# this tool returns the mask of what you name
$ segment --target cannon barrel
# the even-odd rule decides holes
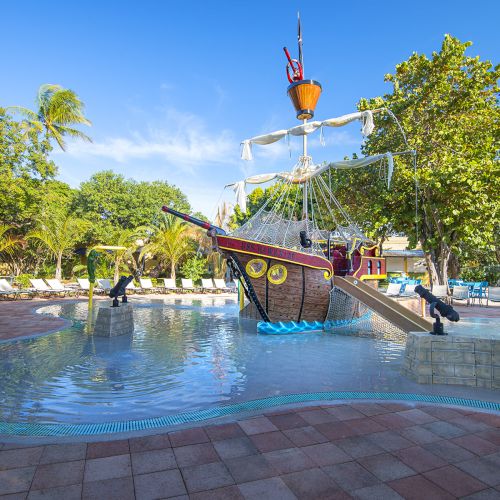
[[[224,235],[227,233],[223,229],[213,225],[207,222],[183,213],[163,205],[162,210],[165,212],[171,214],[184,220],[207,230],[208,231],[214,231],[218,235]]]

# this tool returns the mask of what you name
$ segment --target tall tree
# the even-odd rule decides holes
[[[185,222],[175,216],[164,214],[157,226],[152,227],[152,233],[147,244],[143,248],[141,252],[141,256],[145,256],[149,255],[157,258],[161,266],[170,266],[170,277],[176,280],[176,268],[182,259],[194,253],[195,248],[193,228]]]
[[[397,117],[406,133],[406,145],[400,130],[388,114],[377,115],[377,129],[367,140],[363,148],[364,154],[375,154],[389,151],[416,150],[416,175],[418,183],[418,234],[415,223],[415,187],[413,162],[407,158],[397,157],[391,190],[384,188],[384,181],[367,172],[340,173],[335,175],[337,196],[345,203],[351,206],[358,218],[365,221],[365,228],[381,238],[390,231],[403,232],[409,236],[412,246],[419,241],[425,253],[427,264],[433,283],[447,284],[449,260],[453,252],[460,254],[461,248],[472,248],[494,250],[495,229],[498,225],[500,216],[500,171],[498,157],[500,136],[498,99],[500,67],[465,54],[470,42],[463,43],[446,34],[440,52],[434,52],[431,58],[415,52],[408,60],[397,65],[395,73],[384,76],[392,85],[392,92],[380,97],[360,100],[359,109],[389,108]]]
[[[51,84],[44,84],[39,87],[36,102],[36,112],[26,108],[18,106],[10,107],[27,118],[27,122],[34,130],[45,133],[45,145],[48,149],[51,138],[56,140],[61,149],[65,151],[65,136],[75,137],[83,139],[87,141],[92,141],[89,137],[78,129],[74,128],[75,125],[86,125],[90,127],[91,123],[84,115],[84,104],[73,90],[63,88],[59,85]]]
[[[62,279],[62,262],[63,256],[76,246],[81,239],[87,223],[75,217],[68,212],[62,210],[44,214],[37,220],[37,227],[28,233],[27,238],[36,240],[48,250],[56,258],[56,266],[55,279]]]

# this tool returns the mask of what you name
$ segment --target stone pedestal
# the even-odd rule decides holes
[[[455,335],[437,336],[419,332],[413,332],[408,334],[402,373],[419,383],[430,384],[439,384],[462,385],[495,389],[500,389],[500,339],[491,337],[486,335],[470,336]]]
[[[94,335],[105,337],[114,337],[122,335],[132,334],[134,330],[133,311],[132,306],[128,303],[121,303],[119,307],[100,307],[98,313],[94,328]]]

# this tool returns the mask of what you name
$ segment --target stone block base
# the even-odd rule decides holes
[[[439,384],[462,385],[485,388],[500,389],[500,339],[490,338],[486,336],[471,337],[450,335],[444,336],[437,336],[419,332],[410,332],[407,338],[403,368],[402,373],[419,383],[428,384]]]
[[[94,328],[94,335],[105,337],[114,337],[122,335],[132,334],[134,330],[133,311],[132,306],[128,303],[121,303],[119,307],[100,307],[98,313]]]

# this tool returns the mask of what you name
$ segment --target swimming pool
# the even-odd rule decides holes
[[[318,333],[298,334],[281,337],[256,335],[256,322],[238,319],[238,307],[234,298],[133,299],[135,327],[134,336],[123,336],[111,339],[94,337],[86,332],[87,307],[85,302],[60,304],[42,307],[38,312],[72,318],[74,326],[59,332],[31,339],[12,341],[0,344],[0,420],[13,422],[60,423],[90,423],[147,418],[215,407],[223,404],[285,394],[334,390],[359,390],[396,391],[402,389],[399,371],[404,345],[391,341]]]

